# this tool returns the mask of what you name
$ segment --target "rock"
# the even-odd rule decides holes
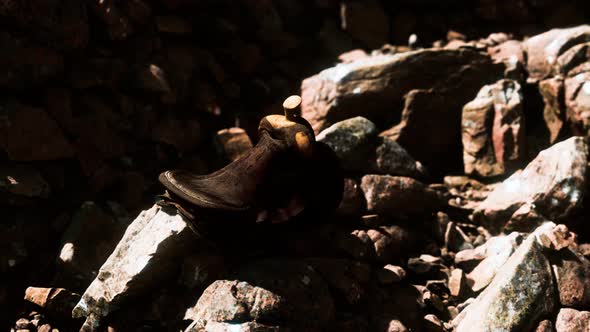
[[[465,296],[468,292],[468,286],[466,277],[462,269],[457,268],[452,271],[448,283],[449,292],[451,296],[460,298]]]
[[[214,281],[222,277],[227,274],[227,264],[223,256],[213,254],[209,253],[205,254],[196,253],[184,258],[182,265],[180,277],[180,283],[188,289],[193,290],[203,290]]]
[[[364,175],[361,181],[361,187],[364,193],[367,203],[367,208],[369,212],[395,217],[407,216],[425,214],[431,212],[444,205],[441,195],[420,182],[411,178],[405,177],[397,177],[386,175]]]
[[[402,283],[398,283],[383,287],[372,287],[369,298],[372,299],[368,303],[370,327],[367,331],[420,331],[423,324],[423,318],[425,314],[422,309],[424,305],[421,292],[414,286]]]
[[[381,269],[377,271],[377,277],[378,281],[382,284],[388,284],[397,283],[405,279],[406,275],[406,271],[402,267],[390,264],[387,264]]]
[[[404,148],[391,138],[385,137],[380,137],[380,143],[377,147],[375,152],[376,156],[375,165],[370,171],[373,173],[393,175],[413,177],[421,178],[425,176],[427,172],[424,166],[420,162],[415,160]]]
[[[57,259],[58,267],[58,280],[64,284],[72,284],[78,287],[85,288],[95,278],[100,267],[111,253],[117,244],[131,220],[123,218],[118,218],[106,212],[94,202],[85,202],[74,215],[70,224],[63,234],[61,241],[61,248]]]
[[[218,150],[227,162],[230,162],[236,160],[253,147],[252,142],[244,129],[234,127],[234,128],[223,129],[217,132],[215,139],[215,143]]]
[[[340,12],[342,30],[348,32],[352,37],[361,41],[370,49],[378,48],[389,40],[389,21],[388,17],[377,1],[368,1],[364,2],[350,1],[345,1],[341,3]]]
[[[582,25],[577,27],[562,29],[553,29],[538,35],[532,37],[523,42],[525,50],[528,56],[527,65],[527,69],[529,73],[529,81],[535,83],[552,75],[553,67],[559,56],[572,47],[578,44],[590,41],[590,26],[586,25]]]
[[[429,314],[424,317],[424,331],[431,332],[442,332],[445,330],[442,323],[439,318],[432,314]]]
[[[361,215],[366,209],[366,202],[362,190],[361,190],[359,181],[355,179],[345,178],[344,181],[344,188],[341,202],[335,213],[340,216],[345,217],[357,217]]]
[[[535,332],[552,332],[554,331],[552,322],[549,320],[545,320],[541,321],[535,330]]]
[[[516,172],[490,193],[487,199],[480,204],[474,212],[474,220],[483,225],[490,231],[496,232],[502,229],[519,228],[532,228],[530,224],[510,225],[512,215],[519,209],[526,205],[536,212],[549,220],[561,221],[581,206],[585,194],[586,178],[586,165],[588,161],[588,149],[587,144],[582,137],[573,137],[540,152],[538,156],[522,171]]]
[[[565,92],[566,119],[570,125],[572,133],[575,135],[587,136],[590,132],[590,67],[589,69],[572,77],[567,77],[564,82]]]
[[[137,66],[136,70],[136,84],[139,89],[144,89],[151,92],[160,93],[166,93],[171,92],[172,89],[168,80],[167,75],[164,69],[159,66],[155,64],[150,64],[148,65],[143,65]]]
[[[557,58],[554,67],[554,71],[557,76],[567,76],[570,71],[575,70],[578,66],[582,65],[590,59],[590,42],[578,44],[570,48]]]
[[[367,295],[367,285],[371,278],[371,269],[368,264],[345,259],[323,258],[312,258],[306,260],[313,269],[318,272],[321,277],[327,282],[336,299],[343,299],[349,305],[357,305],[365,300]]]
[[[370,156],[378,133],[375,124],[365,118],[359,116],[339,122],[324,130],[316,136],[316,140],[329,146],[335,153],[341,161],[342,169],[353,171],[361,171],[367,168],[367,160]]]
[[[388,325],[386,331],[389,332],[408,332],[408,330],[404,324],[398,320],[391,320]]]
[[[520,85],[514,80],[501,80],[492,85],[487,85],[482,88],[475,99],[464,106],[462,118],[462,135],[464,170],[467,175],[475,175],[483,177],[491,177],[505,174],[511,172],[524,160],[526,153],[523,106],[522,101],[523,97]]]
[[[518,233],[514,232],[506,236],[496,237],[489,240],[485,245],[485,259],[480,262],[467,276],[468,283],[474,292],[479,292],[490,284],[498,273],[504,269],[503,267],[514,252],[522,240],[521,236]]]
[[[74,149],[64,136],[61,130],[52,118],[42,109],[33,107],[15,102],[2,102],[0,106],[0,116],[4,119],[0,123],[0,148],[6,152],[10,160],[21,161],[57,160],[58,159],[71,158],[74,154]]]
[[[414,235],[399,226],[383,226],[376,229],[369,229],[366,234],[374,246],[374,255],[379,262],[388,263],[400,258],[404,254],[414,245]],[[361,234],[357,234],[358,237]]]
[[[472,331],[470,332],[499,330],[512,331],[525,331],[535,327],[539,318],[551,313],[555,305],[554,300],[554,287],[550,263],[544,255],[542,247],[538,243],[533,233],[519,247],[496,275],[490,285],[454,320],[457,332]]]
[[[576,235],[568,230],[567,226],[563,225],[564,224],[556,225],[552,222],[548,222],[538,229],[536,231],[539,242],[546,248],[551,249],[549,250],[559,251],[565,248],[572,247],[576,246]]]
[[[47,324],[42,324],[44,325],[39,326],[37,330],[37,332],[52,332],[52,328],[51,325]]]
[[[15,325],[16,329],[29,329],[34,327],[29,320],[25,318],[18,319]]]
[[[201,332],[205,331],[226,332],[238,331],[247,332],[287,332],[292,330],[288,328],[283,328],[279,326],[271,326],[255,322],[237,323],[233,323],[217,322],[213,321],[207,322],[206,326],[201,325],[204,323],[198,321],[194,321],[184,332]]]
[[[449,222],[446,227],[446,230],[444,234],[444,240],[446,248],[450,251],[457,252],[467,249],[473,249],[473,246],[469,238],[461,229],[457,224],[453,222]]]
[[[459,99],[462,105],[475,95],[476,89],[490,80],[490,70],[495,70],[491,59],[476,52],[464,50],[437,50],[430,49],[389,55],[376,55],[345,64],[339,64],[307,79],[302,82],[302,115],[309,121],[317,133],[338,121],[360,115],[376,123],[392,124],[400,114],[397,108],[401,105],[405,94],[414,89],[428,88],[440,82],[446,82],[453,73],[462,72],[458,79],[452,84],[459,86],[465,81],[474,86],[461,91]],[[410,154],[419,160],[424,161],[409,149]],[[485,72],[485,82],[478,79]],[[407,149],[406,142],[398,142]],[[457,113],[457,119],[461,116]]]
[[[206,322],[207,326],[210,322],[231,323],[263,322],[272,326],[280,325],[294,329],[301,328],[320,328],[330,322],[334,316],[334,303],[322,278],[311,268],[298,262],[272,261],[265,261],[250,265],[246,268],[238,272],[236,280],[217,280],[206,289],[194,307],[187,310],[184,319]],[[306,317],[305,321],[300,319]]]
[[[562,306],[581,309],[590,307],[590,261],[578,254],[568,249],[564,249],[552,260],[552,266],[559,293],[559,299]]]
[[[548,143],[553,144],[558,141],[558,139],[565,135],[566,129],[564,125],[566,120],[565,115],[564,82],[562,77],[552,77],[539,82],[539,92],[540,92],[544,102],[544,108],[543,117],[550,135]]]
[[[50,288],[28,287],[25,292],[24,300],[35,304],[42,308],[45,312],[65,318],[70,318],[72,310],[81,297],[79,295],[62,288]]]
[[[377,137],[377,130],[375,124],[363,117],[356,117],[338,122],[318,134],[316,139],[332,148],[340,159],[343,169],[353,172],[411,176],[421,177],[425,174],[424,167],[412,158],[405,149],[392,139],[385,137]]]
[[[555,328],[556,332],[586,332],[590,330],[590,311],[579,311],[574,309],[568,308],[561,308],[557,316],[555,324]]]
[[[516,40],[508,40],[494,46],[488,47],[487,51],[495,62],[504,64],[506,68],[504,72],[504,76],[521,82],[522,73],[525,66],[525,53],[521,42]]]
[[[360,49],[356,49],[343,53],[338,56],[338,60],[343,63],[348,63],[353,62],[357,60],[365,58],[369,56],[364,50]]]
[[[50,193],[50,189],[49,185],[37,170],[27,165],[4,165],[0,167],[0,179],[3,179],[0,183],[0,193],[4,193],[14,197],[14,200],[18,200],[19,197],[30,198],[47,198]],[[13,200],[10,198],[9,202]]]
[[[130,225],[112,253],[100,269],[97,276],[83,294],[81,299],[71,313],[74,318],[86,317],[83,329],[95,330],[100,324],[100,320],[127,301],[140,294],[144,294],[152,287],[169,276],[179,265],[184,253],[195,245],[194,234],[185,221],[181,216],[156,205],[150,209],[143,211]]]
[[[413,257],[408,259],[407,266],[408,269],[416,274],[429,279],[440,279],[448,277],[448,268],[442,264],[441,258],[425,254],[423,254],[418,257]]]

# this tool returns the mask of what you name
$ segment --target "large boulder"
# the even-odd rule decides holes
[[[590,307],[590,262],[581,255],[567,248],[562,251],[552,259],[552,266],[559,293],[559,299],[562,306],[582,309]]]
[[[195,235],[183,217],[167,208],[154,205],[151,209],[143,211],[137,217],[129,226],[114,250],[99,270],[97,276],[86,290],[72,312],[74,318],[86,318],[83,330],[94,331],[99,327],[103,318],[134,297],[145,294],[158,283],[170,276],[175,270],[179,269],[183,255],[188,250],[194,247]]]
[[[395,176],[370,174],[364,176],[361,181],[361,187],[364,193],[367,203],[367,208],[369,212],[380,214],[385,216],[398,217],[427,214],[443,206],[444,202],[443,196],[438,192],[430,188],[421,182],[411,178]]]
[[[512,170],[521,163],[526,155],[525,133],[524,128],[523,98],[520,84],[512,80],[500,80],[494,84],[484,86],[480,91],[475,99],[464,106],[462,117],[462,135],[464,168],[466,174],[487,177],[502,175]]]
[[[487,226],[490,231],[496,232],[505,228],[531,229],[536,226],[530,222],[533,216],[538,215],[544,216],[548,220],[561,221],[582,206],[582,202],[586,192],[586,171],[588,159],[588,145],[583,137],[572,137],[540,152],[538,156],[523,170],[515,173],[497,187],[477,208],[474,212],[473,218],[477,222]]]
[[[513,331],[527,331],[537,326],[538,320],[545,315],[551,313],[555,305],[554,300],[554,289],[553,278],[550,264],[543,251],[543,246],[539,243],[535,234],[531,234],[514,253],[494,278],[492,282],[454,321],[457,327],[455,332]]]
[[[453,87],[466,87],[466,89],[455,90],[458,105],[462,105],[473,97],[481,85],[494,81],[494,73],[501,72],[501,66],[495,66],[489,56],[469,50],[445,50],[428,49],[391,55],[377,55],[356,60],[349,63],[336,65],[302,81],[302,114],[312,125],[316,133],[338,121],[360,115],[378,123],[389,125],[399,118],[404,95],[414,89],[427,89],[441,82],[452,82]],[[458,72],[462,73],[453,77],[454,81],[448,79]]]
[[[558,76],[556,77],[552,77],[539,82],[539,90],[544,102],[544,108],[543,117],[547,128],[549,132],[549,143],[553,144],[564,135],[567,129],[565,112],[564,89],[564,81],[563,77]]]
[[[524,42],[524,47],[528,57],[527,64],[527,69],[529,73],[529,81],[534,83],[546,78],[554,74],[554,66],[559,56],[575,45],[590,41],[590,25],[582,25],[577,27],[562,29],[553,29],[530,38]]]
[[[590,132],[590,62],[588,62],[588,68],[581,72],[565,78],[564,83],[564,94],[566,110],[566,118],[570,125],[573,135],[589,136]]]

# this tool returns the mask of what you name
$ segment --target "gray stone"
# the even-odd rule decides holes
[[[378,133],[375,124],[365,118],[359,116],[336,123],[323,131],[317,135],[316,140],[326,144],[333,150],[340,160],[344,170],[367,170],[367,159],[371,156]]]
[[[526,239],[495,276],[491,284],[477,297],[475,301],[464,310],[454,321],[457,327],[455,332],[504,331],[525,331],[535,328],[540,317],[551,313],[555,305],[554,300],[555,296],[553,280],[550,263],[543,253],[543,248],[537,241],[536,235],[532,234]]]
[[[136,296],[144,294],[178,268],[184,253],[194,245],[195,235],[181,215],[156,205],[150,209],[141,212],[129,226],[114,250],[100,269],[97,276],[83,294],[81,299],[72,312],[74,318],[86,318],[82,331],[94,331],[100,324],[100,320],[119,307]]]

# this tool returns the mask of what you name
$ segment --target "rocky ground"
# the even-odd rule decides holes
[[[0,223],[0,329],[18,331],[340,331],[590,331],[590,229],[585,224],[590,211],[588,173],[590,114],[590,33],[588,5],[582,1],[451,1],[443,6],[434,1],[312,1],[62,0],[24,1],[0,0],[0,44],[2,48],[0,79],[0,193],[3,219]],[[303,116],[313,125],[317,139],[334,150],[346,175],[344,197],[338,209],[276,225],[213,227],[205,236],[197,237],[175,211],[154,204],[162,189],[156,182],[159,171],[184,167],[205,174],[239,157],[256,143],[256,127],[261,116],[281,112],[281,101],[290,94],[301,94]]]

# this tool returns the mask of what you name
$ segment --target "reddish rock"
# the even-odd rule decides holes
[[[238,128],[229,128],[218,131],[215,137],[215,141],[217,149],[228,163],[229,162],[236,160],[253,147],[252,142],[244,129]]]
[[[565,122],[566,121],[564,91],[564,81],[562,77],[553,77],[539,82],[539,89],[545,105],[543,114],[544,120],[550,135],[549,140],[549,144],[554,144],[560,138],[563,136],[566,129]]]
[[[406,275],[406,271],[402,267],[394,265],[388,264],[381,269],[377,271],[377,277],[381,284],[390,284],[399,282],[405,279]]]
[[[50,189],[49,185],[39,172],[33,168],[25,165],[5,165],[0,167],[0,193],[4,192],[13,195],[22,197],[33,198],[37,197],[44,198],[49,197]]]
[[[446,82],[453,74],[458,75],[451,80],[453,87],[457,86],[459,90],[451,89],[458,94],[454,97],[461,106],[474,96],[480,86],[489,81],[497,69],[490,58],[473,51],[459,50],[439,50],[429,49],[392,55],[379,55],[361,59],[347,64],[340,64],[302,81],[302,114],[312,125],[316,133],[338,121],[360,115],[384,126],[390,125],[399,115],[398,105],[402,103],[404,95],[411,90],[435,86],[439,82]],[[437,115],[446,120],[447,116],[443,110]],[[419,160],[423,160],[409,149],[410,154]],[[408,149],[404,141],[401,145]],[[461,118],[459,114],[454,118]]]
[[[408,249],[414,245],[414,240],[413,235],[406,230],[398,226],[383,226],[376,229],[369,229],[366,234],[367,234],[373,244],[375,256],[378,261],[385,263],[392,262],[406,254]]]
[[[0,108],[2,120],[0,122],[0,146],[8,155],[11,160],[22,161],[54,160],[59,159],[70,158],[75,154],[72,146],[64,136],[61,130],[52,118],[42,109],[29,106],[13,102],[4,103]]]
[[[71,292],[65,289],[59,288],[49,288],[27,287],[25,294],[24,299],[29,302],[36,304],[48,313],[55,314],[65,318],[71,318],[71,312],[77,302],[80,298],[80,295]]]
[[[502,63],[504,64],[506,68],[504,72],[504,76],[517,80],[520,80],[523,69],[525,65],[525,53],[521,42],[516,40],[507,40],[497,45],[489,47],[487,51],[495,62]]]
[[[456,297],[462,297],[468,294],[468,289],[467,280],[463,270],[457,268],[452,271],[449,279],[448,284],[449,291],[451,296]]]
[[[556,319],[555,324],[555,328],[556,332],[585,332],[590,331],[590,311],[579,311],[574,309],[566,308],[562,308],[559,312]]]
[[[188,309],[185,315],[185,319],[208,322],[219,322],[244,323],[252,321],[263,321],[269,325],[285,325],[294,329],[298,327],[317,328],[324,326],[334,318],[334,304],[326,286],[317,272],[303,264],[295,262],[275,262],[267,261],[256,264],[250,264],[246,269],[239,272],[237,280],[219,280],[210,285],[203,293],[194,307]],[[303,321],[300,317],[307,317]]]
[[[554,66],[554,71],[556,75],[566,76],[571,71],[575,71],[577,66],[582,66],[590,60],[590,42],[575,45],[559,56]]]
[[[590,41],[590,26],[586,25],[564,29],[553,29],[541,34],[532,37],[526,40],[523,44],[528,57],[527,64],[527,69],[529,73],[529,81],[533,82],[537,82],[550,76],[553,72],[553,67],[559,56],[572,47],[578,44]]]
[[[441,195],[420,182],[411,178],[403,177],[397,177],[385,175],[365,175],[362,179],[361,184],[367,203],[367,209],[370,212],[397,217],[429,213],[444,205]]]
[[[590,132],[590,67],[587,71],[583,72],[571,77],[566,78],[564,83],[565,89],[565,93],[566,117],[571,127],[572,133],[575,135],[587,136]]]
[[[476,175],[484,177],[492,177],[508,173],[517,167],[525,159],[526,151],[522,97],[520,85],[516,81],[510,80],[501,80],[492,85],[487,85],[482,88],[475,99],[464,106],[462,118],[462,129],[463,157],[465,173],[469,175]]]
[[[340,12],[342,30],[346,31],[354,38],[364,43],[370,49],[378,48],[389,40],[389,21],[388,17],[377,1],[371,1],[362,2],[354,1],[345,1],[341,3]]]
[[[581,309],[590,307],[590,261],[568,249],[559,253],[552,262],[552,266],[556,281],[559,293],[559,299],[562,306]]]
[[[585,192],[586,180],[586,170],[588,159],[588,147],[583,137],[573,137],[565,141],[558,143],[543,151],[523,170],[515,173],[490,193],[486,200],[481,203],[474,212],[474,220],[486,226],[489,231],[496,232],[506,227],[510,228],[516,226],[509,223],[516,212],[526,206],[545,218],[559,222],[561,220],[567,221],[568,216],[581,207]],[[519,227],[523,227],[527,225],[521,221]],[[528,228],[534,228],[533,224]]]
[[[366,299],[367,294],[367,285],[371,277],[371,269],[368,264],[345,259],[319,258],[312,258],[307,261],[312,268],[320,274],[334,292],[333,293],[336,297],[342,299],[349,305],[357,305]]]

